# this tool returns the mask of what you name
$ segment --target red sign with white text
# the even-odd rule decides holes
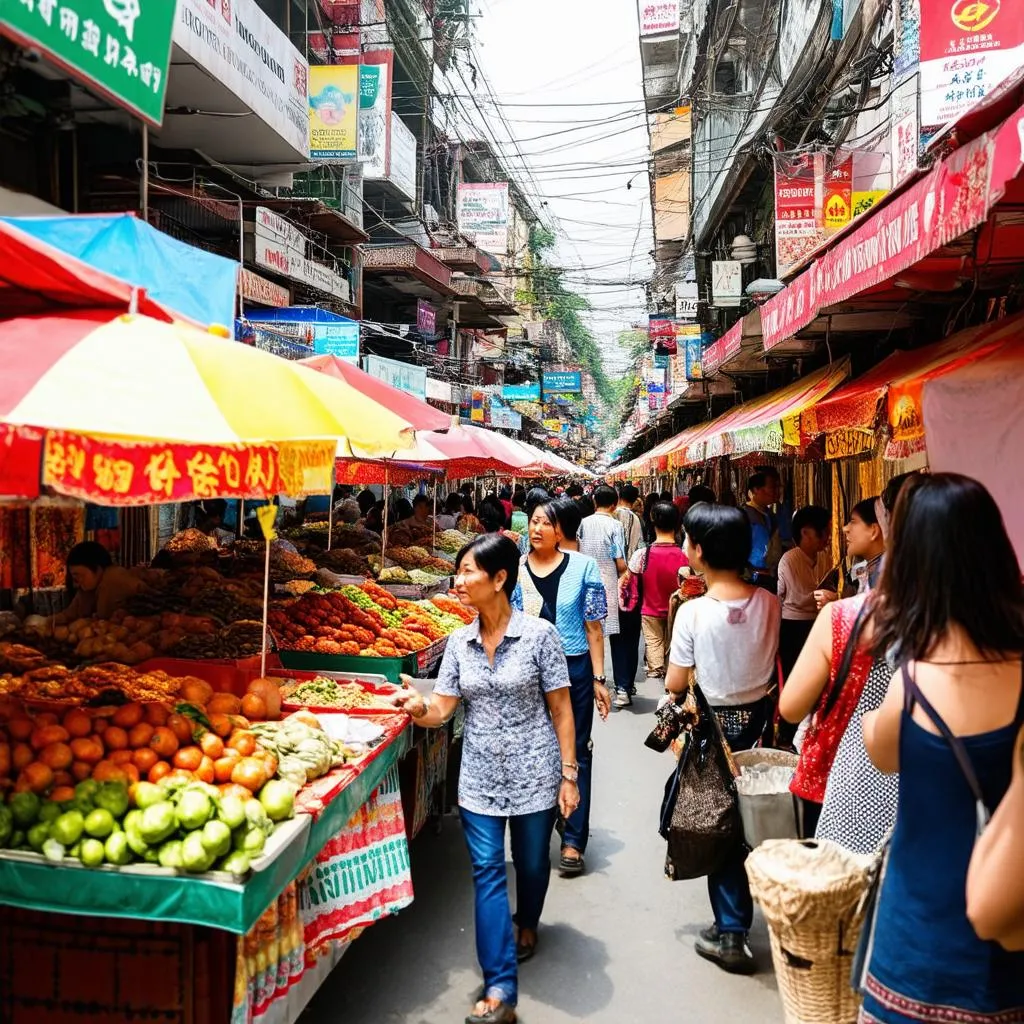
[[[95,439],[61,431],[48,432],[44,441],[42,482],[60,493],[101,504],[124,506],[179,502],[210,498],[269,498],[281,493],[297,496],[313,493],[328,493],[333,485],[335,442],[302,442],[256,446],[225,446],[170,443],[124,443]]]
[[[775,170],[775,224],[777,277],[784,277],[798,266],[802,260],[821,244],[825,237],[820,221],[818,183],[820,179],[821,157],[814,154],[793,160],[778,158]]]

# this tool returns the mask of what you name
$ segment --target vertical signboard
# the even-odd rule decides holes
[[[421,334],[433,336],[436,331],[437,312],[434,306],[424,300],[417,300],[417,329]]]
[[[742,265],[738,260],[712,261],[712,293],[714,305],[718,308],[727,308],[739,306],[742,298]]]
[[[845,227],[852,218],[853,160],[852,154],[842,158],[837,154],[831,169],[824,178],[823,225],[826,235],[831,235]]]
[[[1019,4],[1013,0],[952,0],[920,0],[920,51],[921,125],[928,127],[938,127],[953,121],[980,100],[1024,63],[1024,17]]]
[[[38,51],[51,62],[68,71],[77,81],[158,128],[162,123],[170,53],[176,13],[175,0],[145,3],[105,0],[77,0],[59,5],[53,0],[5,0],[0,5],[0,33],[27,49]]]
[[[641,37],[671,34],[679,32],[681,24],[680,13],[680,0],[639,0],[640,33]]]
[[[819,218],[820,201],[817,184],[819,177],[816,173],[821,161],[813,154],[791,160],[780,157],[776,159],[775,174],[775,188],[776,210],[775,223],[777,276],[781,278],[789,273],[824,240],[824,234]]]
[[[365,62],[359,66],[359,123],[358,158],[363,167],[363,173],[366,180],[382,179],[386,176],[388,163],[389,123],[391,102],[391,64],[385,61],[383,54],[374,57],[368,53],[364,58]]]
[[[920,56],[920,38],[921,6],[919,0],[894,0],[894,26],[893,75],[894,83],[899,84],[918,71]]]
[[[675,354],[677,349],[676,340],[676,324],[672,318],[652,313],[649,317],[649,339],[654,347],[656,353],[669,354]]]
[[[391,183],[409,199],[415,200],[417,192],[417,154],[418,146],[416,137],[397,114],[392,113],[390,125],[389,169],[388,177]]]
[[[896,88],[892,97],[891,124],[891,149],[892,185],[894,189],[918,170],[920,135],[920,125],[918,113],[918,97],[916,80],[910,80]]]
[[[478,248],[497,256],[505,256],[508,250],[509,214],[509,200],[508,183],[461,183],[458,188],[458,226],[460,232],[473,237]]]
[[[356,65],[314,66],[309,69],[309,143],[311,160],[333,163],[355,160],[358,155],[357,141],[359,118],[360,86],[360,67]]]

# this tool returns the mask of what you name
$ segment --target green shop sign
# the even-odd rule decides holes
[[[157,127],[162,123],[166,86],[177,0],[0,0],[0,33],[24,47],[34,49],[93,90]]]

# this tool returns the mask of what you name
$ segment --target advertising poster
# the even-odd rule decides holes
[[[437,318],[437,311],[435,307],[427,301],[421,299],[417,301],[417,329],[421,334],[433,336],[436,332]]]
[[[359,65],[358,159],[363,166],[364,179],[378,180],[387,176],[388,162],[390,99],[390,67],[380,56],[372,60],[367,54],[368,62]]]
[[[688,383],[703,380],[702,364],[703,334],[686,336],[685,343],[685,360],[686,378]]]
[[[820,200],[818,189],[819,177],[816,173],[822,162],[812,154],[794,159],[780,157],[776,159],[775,178],[776,215],[775,221],[777,276],[781,278],[788,274],[825,239],[824,230],[819,218]]]
[[[508,183],[461,183],[458,188],[458,226],[460,232],[473,238],[478,248],[497,256],[505,256],[508,250],[509,206]]]
[[[542,377],[543,390],[545,395],[558,394],[578,394],[582,392],[582,374],[578,371],[573,372],[554,372],[544,373]]]
[[[648,331],[650,341],[654,347],[656,353],[671,355],[675,354],[677,350],[676,341],[676,325],[673,318],[652,314],[649,318],[649,326]]]
[[[713,304],[719,308],[739,307],[743,293],[742,272],[742,265],[739,261],[731,260],[712,261],[712,290]]]
[[[680,0],[638,0],[639,4],[640,26],[640,37],[668,34],[680,31]]]
[[[355,65],[311,66],[309,76],[309,139],[311,160],[330,163],[353,161],[358,157],[358,134],[360,94],[360,65]]]
[[[920,35],[921,7],[920,0],[895,0],[894,5],[895,24],[894,39],[893,75],[895,84],[903,82],[908,77],[917,72],[920,60]]]
[[[982,2],[969,0],[920,0],[920,118],[923,127],[939,127],[956,120],[1024,63],[1024,20],[1019,3],[1009,0]]]
[[[831,235],[845,227],[852,220],[853,158],[851,154],[835,162],[825,178],[823,208],[823,225],[826,235]]]

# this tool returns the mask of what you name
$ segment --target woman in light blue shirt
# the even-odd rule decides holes
[[[595,703],[602,719],[607,718],[610,702],[604,671],[604,636],[602,624],[607,614],[607,600],[603,581],[594,559],[576,552],[560,550],[562,535],[559,527],[557,501],[536,507],[530,520],[529,531],[530,552],[523,559],[513,604],[527,613],[552,622],[558,631],[569,668],[576,737],[576,759],[579,766],[580,807],[565,821],[559,869],[566,875],[578,875],[584,871],[584,855],[589,835],[592,764],[592,729]]]

